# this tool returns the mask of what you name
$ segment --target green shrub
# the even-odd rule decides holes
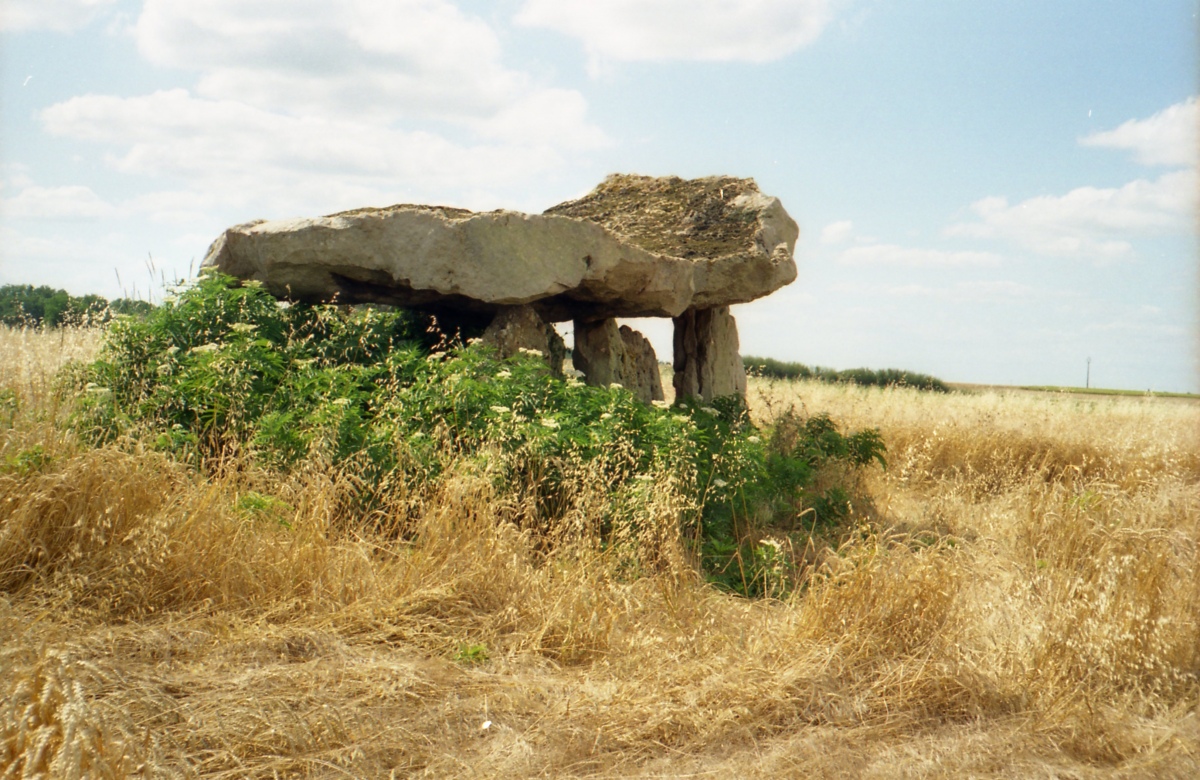
[[[142,441],[206,469],[240,457],[282,471],[313,462],[335,470],[351,486],[356,517],[371,517],[375,509],[429,494],[449,470],[469,467],[486,476],[521,509],[514,518],[551,539],[571,523],[585,522],[610,544],[641,544],[666,521],[692,543],[717,583],[751,595],[780,593],[788,570],[777,555],[758,550],[763,527],[794,529],[830,496],[814,487],[817,474],[831,463],[858,470],[873,461],[883,464],[883,446],[874,430],[843,436],[829,419],[786,416],[768,431],[754,428],[739,397],[719,399],[709,407],[693,400],[673,408],[642,404],[621,387],[600,388],[554,377],[538,355],[520,355],[503,361],[473,338],[470,324],[436,322],[430,316],[408,311],[282,303],[256,284],[210,273],[141,319],[122,319],[111,324],[99,359],[82,374],[73,426],[92,442]],[[274,517],[275,503],[248,492],[240,509],[255,516]],[[732,560],[750,559],[736,578],[725,575]],[[643,555],[630,571],[654,563]]]

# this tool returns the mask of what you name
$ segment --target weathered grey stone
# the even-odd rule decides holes
[[[576,321],[574,334],[575,342],[572,358],[576,369],[582,372],[587,383],[596,386],[607,386],[616,383],[632,392],[637,398],[647,403],[665,398],[656,356],[650,342],[641,334],[627,326],[619,326],[612,318],[593,322]]]
[[[619,329],[625,352],[625,361],[623,366],[624,386],[629,387],[642,402],[664,401],[665,397],[657,357],[652,345],[645,335],[623,324]]]
[[[746,375],[740,354],[736,323],[727,306],[702,309],[690,309],[674,321],[674,386],[677,398],[697,397],[707,402],[717,397],[737,394],[744,396],[746,391]]]
[[[565,355],[565,344],[553,325],[545,322],[529,304],[502,308],[495,316],[483,335],[483,341],[494,348],[501,358],[507,358],[523,350],[535,350],[542,354],[554,374],[561,377]]]
[[[402,205],[379,209],[361,209],[320,218],[253,222],[229,228],[213,244],[202,264],[242,278],[260,280],[274,295],[301,300],[375,303],[492,312],[506,306],[533,304],[547,321],[644,316],[678,316],[690,307],[708,307],[755,299],[795,279],[796,270],[791,254],[798,230],[777,200],[760,194],[753,180],[716,177],[688,181],[672,177],[611,176],[586,197],[554,207],[542,216],[500,211],[481,213],[442,207]]]

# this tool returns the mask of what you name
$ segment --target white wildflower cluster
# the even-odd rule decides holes
[[[607,420],[612,418],[613,417],[612,413],[606,412],[601,414],[599,419],[602,420]]]
[[[752,435],[747,437],[747,441],[754,444],[758,444],[761,443],[761,438],[756,435]]]
[[[348,405],[353,402],[349,398],[341,397],[343,398],[338,398],[332,401],[332,404],[343,407]]]
[[[713,480],[713,484],[716,488],[720,489],[727,488],[728,482],[720,478],[716,478]]]
[[[609,384],[609,389],[623,389],[623,385],[619,383],[614,382]]]
[[[670,404],[664,400],[653,400],[652,403],[653,406],[660,409],[666,409],[670,408]]]
[[[242,281],[242,286],[247,288],[256,289],[260,289],[264,286],[262,281],[258,280],[251,279]]]
[[[558,422],[553,418],[546,417],[540,420],[541,425],[547,428],[552,429],[557,429],[560,427]]]
[[[498,414],[505,414],[511,411],[509,407],[500,405],[494,405],[489,408]]]
[[[291,302],[284,300],[276,300],[276,307],[281,310],[285,310],[291,308]]]
[[[782,542],[777,539],[768,537],[760,540],[759,544],[762,546],[773,548],[775,555],[779,555],[782,552],[783,546]]]
[[[254,332],[258,327],[249,323],[238,323],[234,323],[231,327],[232,330],[239,333],[249,333]]]
[[[707,414],[715,416],[718,415],[718,411],[714,408],[709,406],[701,407],[701,411]]]
[[[215,352],[220,349],[220,344],[213,342],[191,348],[190,353],[206,353]]]
[[[497,373],[497,378],[504,379],[511,377],[511,373],[508,369],[504,369]]]
[[[521,353],[532,357],[543,358],[545,354],[540,350],[529,348],[525,348],[523,347],[519,349]]]
[[[478,345],[483,343],[483,339],[476,337],[467,340],[467,346],[473,346]]]

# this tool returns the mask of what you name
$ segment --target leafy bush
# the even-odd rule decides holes
[[[875,370],[863,368],[850,369],[841,371],[823,367],[811,367],[801,363],[779,361],[771,358],[748,356],[742,358],[747,371],[765,377],[783,379],[806,379],[834,383],[839,382],[878,387],[904,386],[937,392],[950,392],[949,386],[941,380],[928,375],[896,369]]]
[[[644,405],[620,387],[600,388],[553,377],[539,355],[526,354],[502,361],[475,338],[467,326],[454,328],[412,311],[281,303],[256,284],[210,273],[141,319],[121,319],[111,325],[100,358],[77,378],[82,393],[72,423],[92,442],[143,441],[205,469],[244,458],[266,468],[285,470],[313,464],[331,468],[352,486],[354,517],[388,517],[403,534],[403,507],[414,508],[448,475],[468,469],[488,478],[513,505],[513,519],[552,540],[564,533],[592,533],[605,544],[639,547],[631,568],[655,564],[653,545],[688,538],[716,582],[746,594],[777,594],[788,580],[782,557],[760,554],[734,578],[727,573],[769,526],[792,532],[835,521],[839,516],[826,507],[838,498],[837,485],[818,491],[818,475],[832,463],[854,470],[883,459],[883,446],[874,430],[843,436],[827,417],[784,417],[769,431],[756,430],[738,397],[719,399],[709,407],[693,400],[679,406]],[[257,516],[273,516],[270,498],[248,493],[241,508]]]

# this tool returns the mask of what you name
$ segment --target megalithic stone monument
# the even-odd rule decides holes
[[[536,347],[553,361],[563,352],[549,323],[574,320],[576,332],[574,362],[590,384],[621,383],[646,402],[663,398],[655,351],[642,335],[614,321],[620,317],[671,317],[675,324],[674,355],[676,395],[710,398],[746,392],[735,323],[727,307],[764,296],[796,279],[793,248],[799,231],[778,200],[760,193],[754,180],[719,176],[692,180],[613,174],[587,195],[533,215],[509,211],[475,212],[438,206],[412,205],[360,209],[316,218],[251,222],[227,229],[212,245],[202,265],[263,283],[276,297],[316,302],[375,303],[488,316],[494,320],[484,337],[503,354]]]

